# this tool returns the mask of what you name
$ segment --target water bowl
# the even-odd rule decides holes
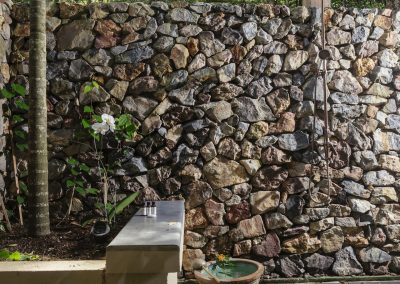
[[[228,266],[223,269],[215,265],[215,262],[208,262],[206,265],[208,272],[203,269],[195,272],[195,276],[200,284],[232,283],[241,284],[258,284],[262,275],[263,275],[264,269],[263,265],[255,261],[244,259],[236,259],[231,259],[232,265]],[[210,273],[215,277],[211,277]]]

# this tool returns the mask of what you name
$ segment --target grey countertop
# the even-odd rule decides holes
[[[143,209],[140,209],[114,239],[107,248],[108,251],[115,250],[179,250],[182,245],[184,218],[184,201],[156,201],[157,211],[157,217],[149,217],[143,216]]]

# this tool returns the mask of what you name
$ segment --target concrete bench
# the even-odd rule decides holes
[[[160,201],[156,202],[157,208],[157,217],[147,217],[143,216],[143,209],[139,210],[135,215],[108,246],[106,254],[106,282],[116,284],[167,284],[177,283],[177,274],[180,270],[182,265],[183,238],[184,228],[184,201]]]

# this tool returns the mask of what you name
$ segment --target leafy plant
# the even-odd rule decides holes
[[[109,220],[112,220],[115,216],[119,214],[127,207],[138,197],[139,193],[140,192],[135,192],[130,195],[117,204],[116,206],[112,208],[108,215]]]
[[[0,249],[0,260],[7,261],[26,261],[39,260],[39,256],[32,253],[25,254],[18,251],[12,252],[6,249],[2,249],[1,251]]]
[[[232,268],[232,267],[234,264],[229,256],[222,254],[217,254],[215,259],[215,263],[213,265],[215,271],[217,269],[215,268],[220,268],[221,272],[226,275],[230,276],[231,270],[228,270],[228,268]]]

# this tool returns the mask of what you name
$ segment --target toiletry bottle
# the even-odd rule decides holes
[[[152,204],[153,212],[152,212],[154,217],[158,216],[157,215],[157,209],[156,202],[153,202]]]
[[[147,204],[149,203],[145,202],[144,204],[143,211],[143,215],[146,216],[148,215],[148,209]]]

